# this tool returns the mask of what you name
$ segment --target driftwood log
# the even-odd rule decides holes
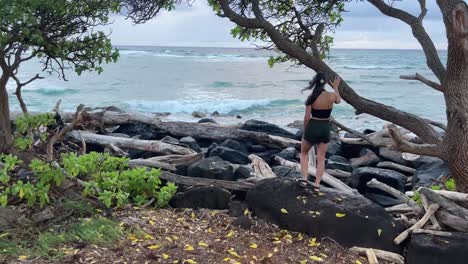
[[[379,264],[377,257],[373,249],[371,248],[367,248],[365,251],[365,253],[367,257],[369,264]]]
[[[251,165],[253,169],[254,173],[255,176],[253,177],[248,178],[247,181],[254,181],[254,182],[265,179],[278,177],[277,176],[272,170],[268,164],[261,158],[253,154],[251,154],[247,157],[251,160]]]
[[[466,221],[468,221],[468,209],[467,209],[444,197],[429,189],[425,187],[419,189],[420,193],[424,195],[429,200],[434,203],[439,205],[443,208],[448,212],[465,220]]]
[[[412,168],[402,165],[393,162],[386,161],[382,162],[379,162],[376,167],[390,169],[398,171],[409,174],[414,174],[416,171],[416,169]]]
[[[215,186],[230,190],[246,191],[253,187],[255,184],[243,181],[230,181],[220,180],[205,178],[190,177],[178,175],[167,171],[162,171],[160,178],[165,180],[171,182],[178,184],[192,186]]]
[[[331,186],[337,190],[345,193],[352,194],[354,193],[352,188],[347,185],[338,179],[326,173],[322,176],[322,181],[327,184]],[[299,172],[301,171],[299,163],[289,161],[285,159],[278,156],[275,156],[275,160],[281,165],[292,168]],[[311,166],[309,166],[308,172],[315,177],[316,173],[316,168]]]
[[[144,140],[125,138],[116,137],[101,135],[86,131],[74,130],[67,133],[67,137],[68,136],[78,141],[82,139],[89,144],[94,144],[106,146],[112,144],[120,148],[130,149],[134,149],[152,152],[160,154],[181,154],[183,155],[196,153],[193,150],[183,147],[166,143],[160,141],[152,140]]]
[[[430,206],[430,202],[428,200],[425,196],[424,194],[420,194],[420,196],[421,202],[425,210],[428,211]],[[435,216],[436,215],[431,215],[430,218],[431,223],[433,224],[434,230],[441,230],[440,224]]]
[[[396,189],[386,184],[381,182],[374,178],[370,181],[367,184],[368,187],[375,188],[383,191],[393,196],[402,202],[407,204],[412,208],[413,208],[414,213],[418,215],[422,213],[422,208],[414,201],[404,194]]]
[[[188,122],[169,121],[165,122],[161,121],[158,115],[134,112],[122,112],[99,110],[86,113],[86,118],[96,121],[96,123],[108,126],[112,126],[136,122],[140,122],[151,125],[158,129],[178,137],[183,137],[190,136],[196,139],[208,139],[218,141],[222,141],[227,139],[242,140],[250,141],[273,148],[283,149],[292,146],[296,148],[300,148],[300,141],[283,137],[270,135],[265,133],[249,131],[230,127],[226,127],[218,125]],[[64,122],[72,122],[74,113],[69,112],[65,112],[60,115]],[[11,115],[12,121],[23,114],[15,111]],[[41,114],[39,113],[30,113],[33,114]]]
[[[195,154],[181,155],[169,155],[154,157],[146,159],[146,160],[155,162],[159,162],[173,165],[174,166],[188,166],[204,158],[203,153],[193,153]]]
[[[395,253],[377,249],[373,249],[374,253],[378,259],[381,259],[387,261],[391,263],[400,264],[404,264],[404,258],[402,255]],[[366,251],[368,248],[357,247],[353,247],[349,249],[355,253],[359,255],[366,255]]]
[[[172,172],[176,171],[176,167],[174,165],[166,163],[154,161],[152,161],[148,159],[134,159],[129,161],[129,166],[132,167],[139,167],[141,166],[155,168],[159,168],[163,170],[165,170],[172,171]]]
[[[438,210],[440,206],[437,204],[432,204],[428,209],[422,218],[415,224],[400,234],[394,239],[394,243],[397,245],[401,244],[411,233],[413,230],[417,229],[421,229],[429,220],[432,215]]]

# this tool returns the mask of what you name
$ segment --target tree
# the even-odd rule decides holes
[[[24,62],[35,59],[39,60],[42,65],[42,73],[57,74],[59,78],[66,80],[66,72],[73,69],[78,75],[85,71],[93,71],[102,72],[102,63],[116,62],[118,55],[118,51],[112,47],[110,40],[104,31],[97,30],[101,27],[108,24],[110,13],[119,11],[119,2],[109,0],[0,0],[1,31],[0,36],[0,65],[2,72],[0,79],[0,153],[10,148],[13,142],[9,109],[8,93],[6,88],[8,81],[14,80],[17,86],[15,93],[23,112],[27,114],[27,107],[21,96],[21,88],[37,79],[44,78],[39,73],[22,82],[18,76],[19,69]]]
[[[420,13],[417,17],[396,7],[397,0],[366,0],[383,14],[400,20],[410,27],[415,38],[420,44],[424,52],[428,66],[436,77],[438,81],[431,81],[417,73],[413,75],[401,76],[402,79],[418,80],[444,94],[446,104],[448,125],[446,126],[365,98],[357,94],[344,79],[341,83],[339,90],[344,100],[355,108],[357,114],[367,113],[407,129],[419,137],[419,143],[410,142],[402,137],[395,126],[389,126],[389,132],[393,141],[393,147],[405,152],[438,157],[447,161],[460,191],[468,192],[468,6],[463,0],[436,0],[442,13],[448,39],[448,56],[446,67],[442,64],[434,44],[423,26],[423,20],[427,12],[426,0],[418,0]],[[258,40],[262,43],[267,43],[262,48],[279,51],[281,55],[270,59],[269,64],[290,61],[303,65],[317,72],[323,72],[330,77],[338,75],[324,61],[333,39],[331,35],[342,20],[341,15],[348,0],[295,0],[208,0],[209,3],[217,14],[228,19],[237,25],[230,33],[242,40]],[[140,13],[133,12],[134,22],[141,23],[154,17],[159,10],[155,6],[175,5],[176,0],[141,1],[127,1],[132,8]],[[439,133],[434,126],[444,129],[444,133]]]

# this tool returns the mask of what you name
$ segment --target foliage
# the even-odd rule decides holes
[[[455,181],[452,177],[451,179],[447,180],[444,184],[445,189],[449,191],[456,191]],[[419,191],[415,191],[414,194],[414,196],[412,198],[416,203],[421,205],[422,204],[421,199],[421,195]],[[442,190],[443,188],[441,186],[437,185],[432,185],[430,188],[433,190]]]
[[[333,40],[332,34],[336,27],[340,26],[343,21],[342,13],[345,12],[345,3],[350,0],[326,1],[318,0],[278,1],[274,0],[260,1],[245,1],[236,0],[228,2],[231,9],[238,15],[251,20],[261,21],[262,24],[268,23],[286,39],[297,45],[301,48],[317,57],[324,59],[328,56]],[[275,45],[265,27],[259,27],[252,25],[238,25],[231,30],[232,36],[243,41],[254,41],[258,43],[263,43],[262,48],[278,51],[278,55],[270,57],[268,61],[269,66],[272,67],[277,63],[281,63],[291,61],[298,64],[298,58],[294,58],[282,53],[277,50]],[[208,3],[219,16],[225,16],[219,0],[209,0]],[[262,17],[255,14],[254,10],[255,3],[258,3],[258,9]]]
[[[44,113],[37,115],[26,115],[16,118],[15,123],[16,129],[14,133],[14,143],[17,148],[21,150],[30,150],[34,142],[38,141],[42,144],[47,143],[48,137],[48,128],[56,124],[55,114],[51,113]]]
[[[51,185],[60,186],[65,177],[59,169],[53,168],[49,164],[39,160],[34,160],[28,165],[35,176],[34,179],[19,179],[14,181],[11,175],[16,166],[19,162],[16,157],[9,155],[0,155],[0,161],[4,161],[6,165],[0,173],[0,182],[3,184],[0,187],[0,206],[7,206],[9,198],[14,198],[26,201],[28,206],[33,206],[38,203],[41,208],[50,201],[48,195]]]
[[[119,207],[126,204],[131,201],[139,205],[147,204],[154,197],[156,206],[161,207],[165,207],[175,193],[177,187],[173,184],[169,183],[165,186],[161,186],[161,182],[159,178],[160,170],[154,169],[148,170],[145,168],[128,169],[128,159],[110,156],[109,154],[104,154],[92,152],[86,155],[78,156],[73,153],[67,154],[62,157],[64,168],[69,174],[75,177],[81,177],[86,179],[85,188],[83,194],[89,196],[96,196],[109,208],[113,206]]]
[[[62,162],[65,174],[61,169],[50,164],[36,159],[28,165],[35,177],[24,181],[20,180],[13,181],[11,175],[18,162],[16,157],[9,155],[0,156],[0,161],[6,164],[0,171],[0,206],[7,206],[9,198],[15,197],[20,200],[25,200],[30,207],[38,204],[42,207],[49,202],[49,191],[52,186],[60,186],[67,175],[86,179],[83,195],[87,196],[95,196],[109,208],[115,206],[119,207],[131,202],[141,205],[148,203],[153,197],[156,207],[165,207],[178,189],[172,182],[163,187],[159,178],[160,170],[142,168],[128,169],[128,159],[95,152],[79,156],[73,153],[63,155]]]
[[[17,70],[21,62],[34,58],[40,59],[46,71],[58,73],[61,77],[66,78],[63,70],[73,68],[79,75],[84,71],[93,71],[102,72],[101,64],[116,61],[119,52],[112,48],[110,40],[103,31],[95,30],[108,23],[110,12],[119,12],[119,5],[113,0],[79,0],[75,1],[55,0],[0,0],[0,18],[2,16],[0,40],[0,47],[3,47],[4,56],[12,71]]]

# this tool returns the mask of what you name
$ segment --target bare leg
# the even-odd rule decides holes
[[[301,144],[300,164],[301,166],[301,173],[305,181],[306,180],[307,182],[308,178],[308,153],[310,150],[312,146],[309,142],[304,139],[302,139]]]
[[[321,179],[324,173],[325,167],[325,157],[328,146],[328,144],[320,143],[317,148],[317,162],[316,179],[315,184],[316,186],[320,186]]]

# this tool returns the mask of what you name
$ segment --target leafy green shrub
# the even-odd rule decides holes
[[[165,186],[161,186],[162,184],[159,178],[161,172],[157,169],[136,168],[132,169],[128,168],[128,158],[114,157],[106,153],[91,152],[91,153],[79,156],[74,153],[66,154],[62,156],[62,161],[64,168],[71,176],[84,178],[86,179],[85,188],[83,194],[89,196],[95,196],[109,208],[113,206],[119,207],[132,201],[138,205],[142,205],[148,203],[153,197],[157,207],[165,207],[175,193],[177,188],[174,184],[169,183]]]
[[[25,115],[16,119],[15,122],[16,129],[14,133],[14,144],[18,149],[23,150],[31,149],[34,142],[38,140],[42,143],[46,143],[48,138],[47,128],[56,124],[55,115],[52,113],[43,113],[45,114],[33,115]]]
[[[74,153],[62,155],[62,164],[65,172],[72,177],[79,177],[86,180],[83,192],[84,196],[95,196],[109,208],[114,206],[119,207],[132,202],[138,205],[143,205],[153,199],[156,207],[165,207],[178,189],[172,182],[163,187],[159,177],[161,172],[157,169],[136,168],[131,170],[128,166],[128,159],[95,152],[91,153],[79,156]],[[9,197],[13,196],[21,200],[25,200],[30,207],[38,203],[42,207],[49,202],[48,194],[51,186],[60,186],[66,177],[62,170],[40,160],[33,160],[29,166],[36,177],[25,183],[20,180],[12,181],[12,172],[19,162],[15,156],[3,155],[0,159],[5,165],[0,171],[0,206],[7,206]]]
[[[25,200],[28,206],[32,206],[38,203],[42,207],[49,202],[49,198],[48,194],[50,189],[51,184],[55,184],[56,186],[60,186],[65,177],[59,169],[52,168],[49,164],[39,160],[33,160],[29,165],[35,177],[26,183],[20,180],[13,181],[11,176],[12,172],[20,162],[15,156],[9,155],[0,155],[0,162],[4,162],[5,164],[4,168],[0,170],[0,181],[2,184],[0,187],[0,206],[7,206],[9,197],[15,197],[21,200]]]

